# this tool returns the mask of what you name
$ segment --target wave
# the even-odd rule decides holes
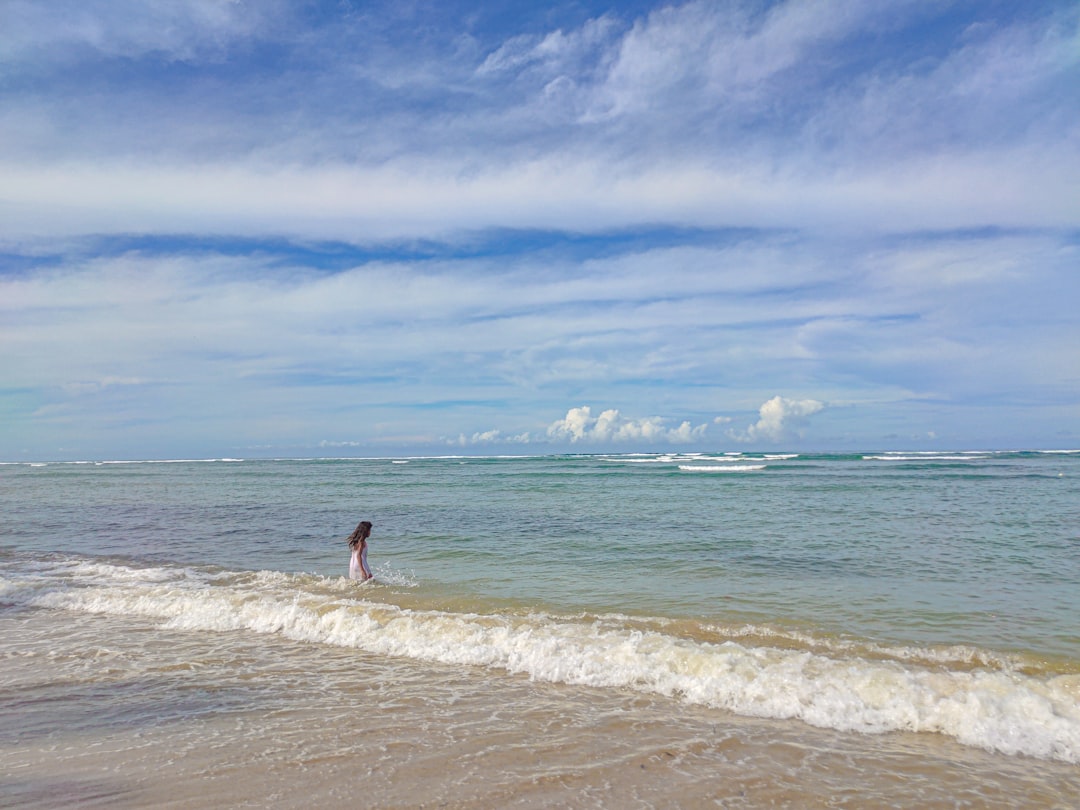
[[[740,453],[709,454],[701,453],[672,453],[670,454],[641,454],[607,455],[597,457],[600,461],[629,464],[676,465],[681,469],[695,471],[731,471],[748,469],[753,465],[768,461],[783,461],[799,458],[798,454],[782,454],[744,455]],[[710,462],[723,462],[711,466]]]
[[[242,463],[245,459],[233,458],[207,458],[205,459],[160,459],[138,460],[113,460],[97,461],[93,462],[96,466],[119,465],[140,465],[171,464],[197,464],[220,463]]]
[[[124,465],[151,465],[184,464],[233,463],[243,463],[246,459],[222,457],[224,458],[152,459],[108,460],[91,460],[28,462],[0,462],[0,465],[7,465],[37,467],[58,466],[101,466]]]
[[[959,454],[915,453],[904,454],[866,455],[861,458],[865,460],[911,462],[938,461],[974,461],[985,460],[992,457],[986,454],[967,453]]]
[[[688,472],[721,473],[742,472],[764,470],[767,465],[763,464],[751,464],[744,463],[735,465],[679,465],[679,469]]]
[[[279,634],[299,642],[333,645],[417,660],[495,669],[552,682],[643,691],[749,716],[799,720],[815,726],[865,733],[904,731],[945,734],[965,744],[1001,753],[1080,763],[1080,673],[1021,672],[1004,656],[958,648],[942,651],[876,647],[791,637],[772,639],[765,628],[713,629],[709,641],[679,632],[666,620],[634,619],[622,616],[561,616],[537,613],[472,613],[402,607],[392,603],[393,589],[383,586],[386,600],[378,600],[379,587],[359,586],[343,578],[273,572],[234,572],[165,567],[143,568],[86,560],[54,559],[5,568],[0,580],[0,604],[152,619],[169,629],[194,632],[243,632]]]

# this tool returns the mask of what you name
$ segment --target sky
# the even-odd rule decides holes
[[[7,0],[0,4],[0,460],[306,457],[687,451],[1080,448],[1080,6],[1074,2],[796,0],[651,3],[278,0]]]

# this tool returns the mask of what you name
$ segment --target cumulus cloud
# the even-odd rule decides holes
[[[778,395],[764,403],[759,410],[759,420],[744,432],[731,430],[727,433],[731,438],[743,442],[751,442],[760,440],[774,442],[780,441],[801,435],[801,431],[808,423],[809,418],[825,408],[825,404],[814,399],[793,400]]]
[[[454,438],[449,439],[445,442],[451,446],[466,447],[470,446],[500,444],[528,444],[532,439],[530,433],[526,432],[514,435],[505,435],[499,428],[486,431],[474,432],[470,437],[463,433]]]
[[[673,426],[668,419],[658,416],[633,418],[625,416],[617,409],[607,409],[594,416],[592,406],[571,407],[564,417],[551,422],[543,436],[526,433],[510,436],[497,429],[473,433],[470,437],[463,433],[446,443],[462,447],[499,443],[586,443],[590,444],[648,442],[674,444],[687,444],[704,439],[708,424],[693,425],[687,419]],[[809,418],[826,406],[817,400],[793,400],[777,396],[762,405],[759,411],[759,421],[743,432],[728,430],[729,437],[741,441],[765,440],[776,441],[792,437],[807,424]],[[730,423],[731,417],[719,416],[711,420],[718,425]]]
[[[660,441],[676,443],[686,443],[704,437],[706,425],[693,426],[686,420],[674,428],[666,427],[667,420],[656,416],[633,419],[622,416],[617,409],[607,409],[594,418],[589,405],[569,409],[564,418],[555,421],[547,428],[547,437],[558,441],[569,440],[572,444],[580,441],[595,442]]]

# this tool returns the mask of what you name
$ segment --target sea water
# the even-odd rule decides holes
[[[367,800],[377,806],[643,806],[988,805],[1073,806],[1080,797],[1080,451],[951,453],[606,455],[7,464],[0,466],[0,767],[0,795],[31,807],[56,803],[198,806],[202,803],[346,806],[355,800],[359,768]],[[361,518],[375,523],[368,555],[377,578],[365,585],[348,580],[346,536]]]

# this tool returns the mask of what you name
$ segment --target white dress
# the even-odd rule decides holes
[[[362,544],[353,549],[350,560],[349,569],[349,578],[356,580],[363,580],[365,577],[365,571],[367,567],[366,553],[367,549],[366,544]]]

